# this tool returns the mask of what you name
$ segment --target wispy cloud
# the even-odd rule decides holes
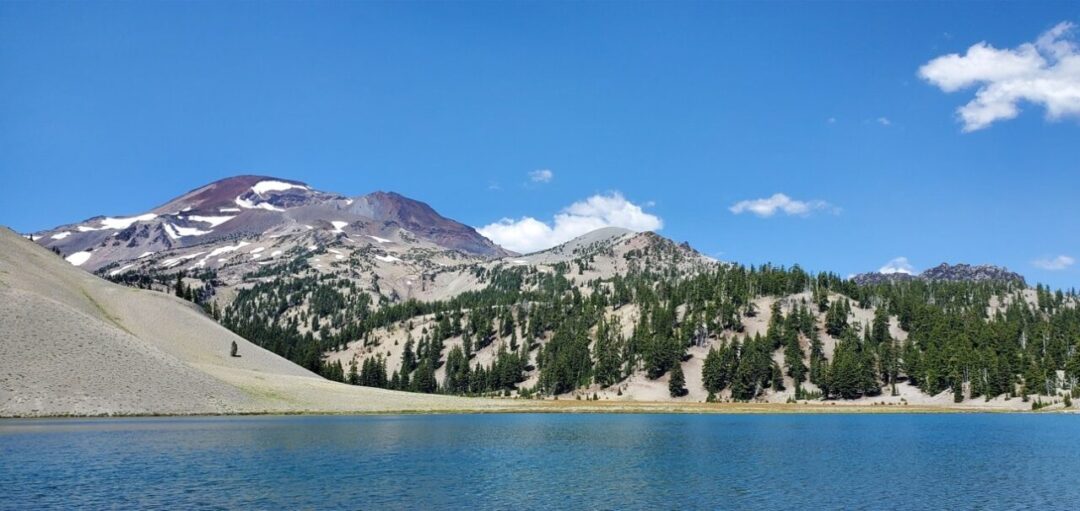
[[[916,269],[910,263],[906,257],[898,257],[889,261],[878,270],[879,273],[888,274],[895,274],[899,273],[911,275],[916,274]]]
[[[661,218],[644,211],[642,207],[629,201],[617,191],[606,195],[594,195],[565,207],[548,223],[532,217],[523,217],[517,220],[505,218],[477,229],[480,233],[503,247],[522,253],[528,253],[552,247],[597,229],[614,226],[639,231],[660,230],[663,225]]]
[[[776,192],[772,197],[740,201],[729,207],[729,211],[736,215],[748,212],[763,218],[771,217],[778,213],[782,213],[789,216],[807,216],[816,211],[826,211],[838,214],[841,209],[823,200],[810,200],[806,201],[793,199],[785,194]]]
[[[1032,262],[1034,266],[1040,269],[1054,271],[1064,270],[1072,266],[1076,262],[1074,258],[1066,255],[1057,255],[1059,256],[1038,259]]]
[[[956,110],[965,133],[986,128],[996,121],[1011,119],[1018,115],[1020,102],[1028,102],[1045,107],[1047,119],[1054,120],[1069,116],[1080,116],[1080,49],[1072,40],[1075,24],[1068,22],[1062,22],[1041,35],[1033,42],[1025,43],[1013,49],[997,49],[984,41],[971,46],[964,55],[954,53],[938,57],[921,66],[918,72],[920,77],[945,92],[952,92],[976,86],[975,98]]]
[[[548,183],[552,181],[554,176],[553,172],[548,169],[539,169],[530,172],[528,174],[531,181],[535,183]]]
[[[886,126],[891,126],[892,124],[891,120],[888,118],[883,116],[877,118],[876,121],[879,125]]]

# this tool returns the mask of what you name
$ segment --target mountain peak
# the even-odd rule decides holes
[[[234,212],[238,209],[262,209],[271,210],[307,204],[315,197],[329,195],[314,190],[303,182],[267,176],[251,175],[238,175],[213,182],[190,191],[153,210],[157,214],[167,214],[184,211],[192,211],[205,213]]]
[[[404,196],[395,192],[377,191],[355,198],[348,211],[382,223],[386,226],[397,226],[442,246],[468,253],[477,254],[489,257],[499,257],[514,255],[481,235],[469,226],[442,216],[427,204]]]

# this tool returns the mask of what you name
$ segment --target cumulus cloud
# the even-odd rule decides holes
[[[796,200],[782,193],[775,193],[772,197],[741,201],[729,207],[729,211],[736,215],[748,212],[764,218],[772,217],[779,212],[791,216],[806,216],[816,211],[825,210],[835,213],[840,212],[838,208],[823,200],[812,200],[806,201]]]
[[[1022,44],[1014,49],[997,49],[984,41],[971,46],[964,55],[954,53],[938,57],[921,66],[918,73],[921,78],[945,92],[953,92],[976,86],[975,98],[956,110],[964,132],[970,132],[986,128],[996,121],[1010,119],[1018,116],[1020,103],[1027,102],[1045,107],[1047,119],[1055,120],[1070,116],[1080,116],[1080,48],[1072,41],[1076,26],[1069,22],[1062,22],[1038,37],[1036,41]]]
[[[1075,262],[1075,258],[1065,255],[1060,255],[1050,258],[1044,258],[1033,261],[1034,266],[1040,269],[1054,271],[1063,270],[1073,265]]]
[[[906,257],[897,257],[887,262],[885,265],[878,269],[878,272],[884,274],[895,274],[899,273],[913,275],[917,272],[915,269],[910,263]]]
[[[524,217],[517,220],[506,218],[477,229],[481,234],[507,249],[522,253],[528,253],[552,247],[597,229],[608,227],[620,227],[636,231],[652,231],[662,229],[663,223],[660,218],[644,211],[642,207],[629,201],[617,191],[606,195],[597,194],[563,208],[549,223],[530,217]]]
[[[547,183],[551,182],[554,176],[553,172],[548,169],[540,169],[529,172],[529,177],[532,182],[537,183]]]

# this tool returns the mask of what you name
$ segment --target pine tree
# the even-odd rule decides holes
[[[348,374],[347,379],[347,383],[354,385],[359,385],[359,375],[357,367],[357,362],[355,358],[351,360]]]
[[[685,386],[685,379],[681,364],[677,363],[671,368],[669,383],[669,392],[672,397],[681,397],[687,393]]]

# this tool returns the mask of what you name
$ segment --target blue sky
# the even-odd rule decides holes
[[[139,213],[192,188],[229,175],[255,173],[302,180],[320,189],[350,194],[389,189],[427,202],[443,214],[479,228],[500,221],[516,242],[543,243],[595,221],[660,227],[660,233],[722,259],[748,263],[772,262],[848,274],[875,269],[901,256],[918,271],[945,261],[1002,264],[1038,281],[1069,289],[1080,282],[1080,212],[1080,127],[1073,97],[1059,94],[1080,80],[1060,63],[1071,62],[1077,28],[1031,51],[1022,47],[1063,23],[1080,24],[1080,3],[568,3],[82,3],[2,2],[0,6],[0,223],[27,232],[103,214]],[[1055,78],[1048,87],[1001,100],[999,93],[1028,72]],[[777,194],[791,199],[770,217],[758,216],[784,201],[754,202]],[[981,89],[993,101],[963,110]],[[960,61],[946,59],[920,76],[921,67],[954,52]],[[1019,66],[1011,76],[998,76],[1002,63]],[[1035,70],[1013,61],[1041,57]],[[986,41],[981,57],[968,48]]]

